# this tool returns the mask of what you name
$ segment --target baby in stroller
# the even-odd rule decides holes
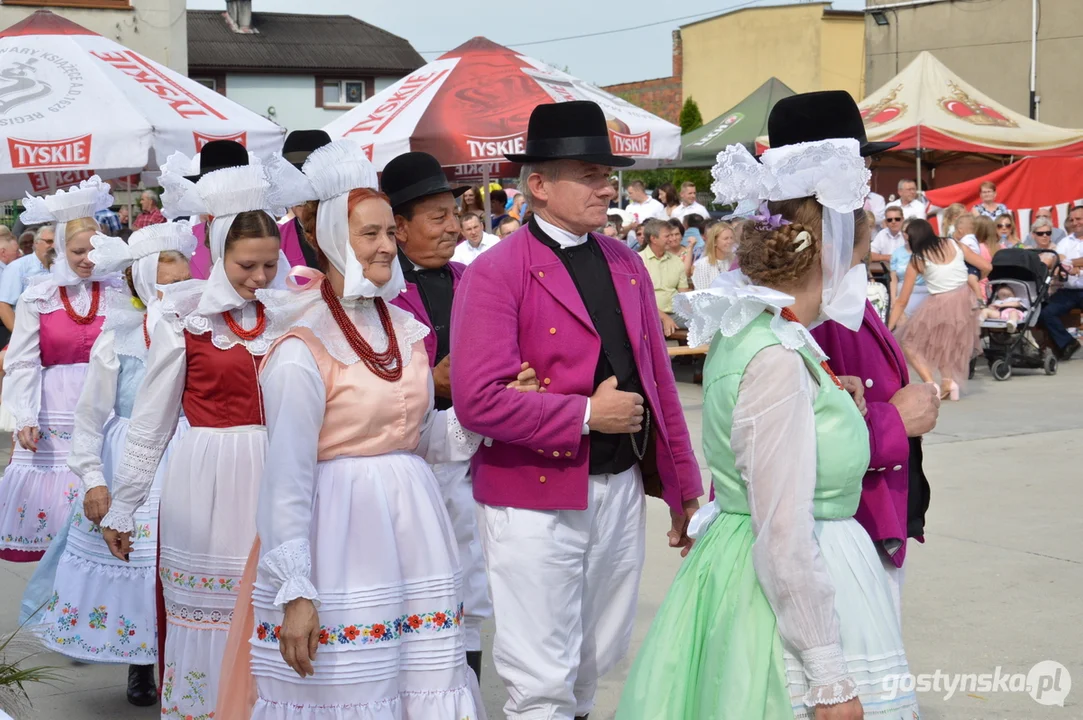
[[[1006,322],[1008,333],[1014,333],[1018,325],[1024,321],[1028,308],[1027,301],[1016,296],[1013,288],[1006,284],[999,284],[993,288],[993,296],[989,302],[987,307],[982,310],[980,315],[982,320],[1001,320]]]

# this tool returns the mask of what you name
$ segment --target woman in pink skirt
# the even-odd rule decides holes
[[[899,340],[907,359],[925,382],[935,383],[934,372],[939,372],[941,395],[954,401],[959,399],[960,383],[965,381],[969,362],[976,346],[979,324],[977,313],[977,299],[968,285],[967,262],[979,269],[984,277],[991,269],[991,263],[953,239],[938,237],[927,221],[918,219],[909,224],[907,231],[913,255],[906,271],[903,287],[890,319],[890,327],[894,329],[909,300],[918,276],[924,275],[929,296],[899,332]]]

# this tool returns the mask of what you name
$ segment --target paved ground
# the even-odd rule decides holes
[[[946,700],[944,691],[918,694],[927,720],[1083,719],[1083,562],[1077,552],[1083,547],[1083,489],[1076,461],[1083,453],[1083,360],[1067,364],[1058,377],[1019,376],[1006,383],[995,383],[982,372],[965,401],[945,408],[938,432],[927,440],[926,469],[934,491],[926,545],[910,549],[904,599],[904,629],[912,673],[927,673],[1025,673],[1039,661],[1058,660],[1075,677],[1076,685],[1062,708],[1038,705],[1027,693],[959,691]],[[62,666],[66,681],[55,687],[32,687],[37,720],[147,720],[157,716],[157,709],[133,709],[124,699],[125,670],[120,667],[75,665],[58,656],[43,656],[41,660]],[[680,559],[664,545],[668,517],[662,505],[650,503],[649,542],[633,650],[638,647],[678,567]],[[14,627],[21,592],[32,568],[0,563],[0,631]],[[611,720],[628,667],[627,662],[603,682],[593,720]],[[697,451],[700,426],[700,388],[683,384],[681,390]],[[501,718],[501,689],[490,664],[483,685],[491,718]]]

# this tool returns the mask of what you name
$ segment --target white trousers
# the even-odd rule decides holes
[[[478,524],[477,504],[474,499],[469,474],[469,462],[440,463],[432,467],[441,489],[455,535],[462,572],[462,600],[464,604],[464,643],[467,652],[482,650],[481,625],[493,614]]]
[[[887,557],[882,553],[880,553],[880,558],[888,576],[898,618],[900,627],[902,626],[902,587],[904,579],[905,569],[898,567]]]
[[[482,533],[496,619],[493,661],[510,697],[504,707],[508,720],[571,720],[592,710],[599,678],[614,667],[629,649],[644,556],[645,503],[639,466],[622,473],[589,477],[588,506],[585,511],[541,511],[483,505]]]

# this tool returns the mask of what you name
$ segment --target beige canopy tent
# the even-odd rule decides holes
[[[924,165],[927,171],[947,163],[985,161],[988,170],[989,160],[998,165],[1009,161],[1011,156],[1070,157],[1083,155],[1083,129],[1066,129],[1043,124],[1015,112],[978,90],[954,73],[929,52],[922,52],[894,78],[866,97],[860,104],[869,141],[896,141],[900,145],[877,161],[880,167],[903,167],[910,174],[916,163],[919,179]],[[757,140],[757,146],[767,147],[767,137]],[[937,184],[949,184],[947,177]]]

